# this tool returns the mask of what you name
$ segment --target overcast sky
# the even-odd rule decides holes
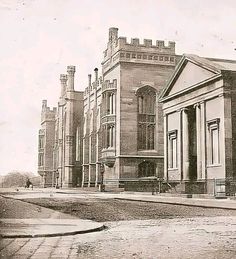
[[[177,54],[192,53],[204,56],[236,59],[236,0],[117,0],[27,0],[23,1],[17,0],[0,0],[0,174],[4,174],[12,170],[30,171],[37,174],[37,136],[40,123],[41,103],[43,99],[47,99],[50,106],[56,106],[60,91],[59,75],[66,72],[66,65],[75,65],[77,69],[75,90],[83,90],[87,84],[87,76],[96,67],[100,68],[103,51],[107,43],[109,27],[119,27],[119,36],[125,36],[129,39],[136,37],[141,39],[145,38],[155,40],[176,40],[176,50]]]

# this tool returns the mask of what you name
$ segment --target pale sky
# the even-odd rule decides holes
[[[230,0],[95,0],[0,0],[0,153],[0,174],[5,174],[12,170],[30,171],[37,174],[37,162],[38,130],[40,126],[40,116],[42,99],[47,99],[50,106],[57,106],[57,102],[60,92],[60,86],[59,75],[66,72],[66,65],[75,65],[77,69],[75,84],[75,90],[83,90],[87,84],[87,75],[96,67],[101,68],[102,55],[107,43],[109,27],[119,27],[119,36],[126,36],[128,40],[132,38],[159,40],[172,40],[176,42],[176,54],[191,53],[203,56],[231,59],[236,59],[236,0]]]

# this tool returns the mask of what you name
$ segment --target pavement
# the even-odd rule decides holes
[[[103,224],[90,220],[79,219],[70,215],[56,211],[46,208],[37,206],[32,204],[28,204],[26,206],[25,202],[21,202],[20,207],[14,208],[17,210],[16,215],[9,215],[5,218],[3,213],[10,209],[7,205],[16,207],[20,201],[16,204],[13,200],[19,200],[23,197],[26,198],[33,197],[37,197],[41,194],[43,194],[43,192],[39,190],[26,190],[22,189],[18,191],[12,190],[5,190],[5,193],[1,188],[0,195],[0,200],[6,198],[12,200],[5,204],[2,201],[1,206],[2,206],[1,211],[2,218],[0,218],[0,238],[25,238],[48,237],[52,237],[73,235],[82,234],[100,231],[106,228]],[[32,215],[32,210],[34,212]]]
[[[106,198],[144,202],[149,202],[170,204],[202,207],[228,209],[236,210],[236,200],[228,199],[209,199],[197,198],[175,197],[164,196],[157,194],[153,195],[150,193],[138,193],[124,192],[120,193],[104,192],[93,191],[91,192],[85,189],[58,189],[48,188],[46,189],[36,189],[32,190],[18,189],[13,190],[11,189],[0,189],[0,195],[4,197],[16,199],[39,197],[60,197],[67,196],[81,198],[84,196],[94,197],[103,199]],[[70,235],[80,234],[104,230],[106,228],[103,224],[89,220],[85,220],[73,218],[72,217],[67,219],[60,212],[56,212],[58,217],[53,216],[49,218],[41,218],[29,219],[25,218],[17,219],[0,219],[0,237],[5,238],[18,238],[41,237],[50,237]],[[52,210],[52,215],[55,215],[55,211]]]
[[[105,228],[102,224],[88,220],[74,219],[55,219],[49,218],[51,219],[0,219],[0,238],[21,238],[44,237],[51,237],[71,235],[81,234],[99,231],[103,230]]]

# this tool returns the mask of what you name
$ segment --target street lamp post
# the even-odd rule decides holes
[[[59,179],[59,172],[60,171],[56,170],[56,189],[59,189],[59,183],[58,185]]]
[[[101,178],[101,182],[100,191],[103,192],[104,190],[104,172],[105,170],[103,162],[102,164],[101,162],[100,167]]]

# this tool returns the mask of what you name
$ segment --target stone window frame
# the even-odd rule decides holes
[[[155,150],[155,140],[156,118],[156,90],[152,87],[148,85],[147,85],[138,89],[136,93],[137,97],[137,118],[138,124],[137,149],[138,151],[142,151]]]
[[[178,132],[177,130],[173,130],[168,132],[168,152],[169,150],[168,159],[168,169],[177,169],[178,167],[178,149],[177,145],[178,141]],[[175,147],[174,145],[175,142]],[[175,156],[175,160],[174,158]]]
[[[106,148],[114,148],[115,146],[115,126],[112,122],[112,124],[107,124],[106,131],[106,139],[107,137],[106,144]]]
[[[220,164],[221,159],[220,156],[220,118],[218,118],[211,120],[207,121],[208,135],[208,151],[207,160],[208,166],[219,166]],[[216,134],[216,142],[215,144],[214,138],[215,135],[213,134]],[[213,150],[215,146],[216,150],[217,149],[216,151]]]
[[[76,152],[75,150],[76,157],[76,161],[80,161],[81,159],[81,130],[79,126],[76,128]]]
[[[39,135],[39,149],[43,149],[44,147],[45,140],[44,142],[45,139],[45,136],[43,135]]]
[[[44,153],[39,153],[38,160],[38,166],[40,166],[40,167],[44,166]]]

